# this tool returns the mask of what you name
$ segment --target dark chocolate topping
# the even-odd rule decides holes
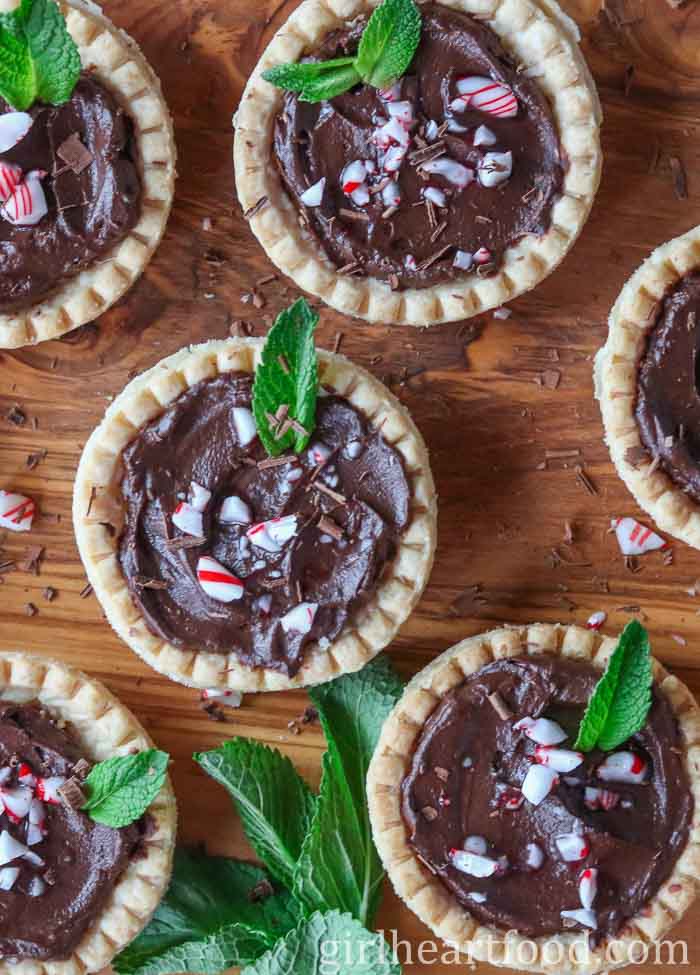
[[[38,104],[29,110],[35,121],[28,134],[12,149],[2,154],[2,160],[20,166],[25,174],[40,169],[48,173],[41,183],[50,211],[35,226],[16,226],[0,217],[0,309],[7,311],[33,304],[51,292],[63,281],[103,257],[128,234],[140,217],[141,183],[135,162],[136,154],[132,123],[113,95],[88,73],[83,73],[69,101],[57,107]],[[75,134],[94,159],[81,170],[84,162],[77,159]],[[12,111],[6,102],[0,100],[0,113]]]
[[[656,690],[645,728],[622,747],[648,763],[647,781],[636,785],[600,780],[595,773],[605,756],[597,750],[587,754],[582,765],[560,778],[553,791],[537,806],[525,799],[518,808],[507,810],[508,787],[520,787],[533,759],[535,744],[513,727],[519,718],[543,715],[557,721],[570,736],[559,748],[572,749],[582,712],[601,673],[589,665],[556,658],[530,657],[497,661],[473,675],[441,701],[421,732],[409,772],[402,785],[402,810],[415,852],[480,922],[535,937],[556,934],[567,926],[559,912],[580,909],[579,878],[584,867],[598,867],[598,891],[593,907],[598,920],[594,940],[613,935],[654,896],[670,874],[687,841],[693,806],[682,756],[682,744],[675,716],[667,700]],[[463,848],[468,836],[484,837],[491,857],[507,857],[498,873],[482,880],[460,871],[451,863],[450,850]],[[582,832],[591,850],[581,862],[564,862],[554,838]],[[542,866],[534,871],[526,865],[526,846],[535,842],[544,854]],[[503,721],[487,697],[497,691],[514,716]],[[606,790],[605,809],[584,793],[585,787]]]
[[[398,539],[409,520],[410,490],[400,456],[348,401],[333,395],[319,397],[316,426],[308,450],[279,466],[265,466],[266,454],[257,438],[243,448],[233,418],[233,408],[251,406],[252,379],[246,374],[230,374],[201,382],[180,396],[159,418],[145,427],[124,453],[125,476],[121,487],[129,509],[120,545],[120,562],[134,600],[153,631],[178,647],[236,654],[243,663],[295,674],[302,664],[305,643],[319,640],[322,646],[339,635],[352,612],[375,591],[377,582],[396,551]],[[249,507],[252,523],[295,514],[296,533],[275,552],[265,550],[245,537],[252,524],[223,524],[219,518],[223,500],[235,495]],[[204,513],[204,537],[193,547],[178,547],[186,537],[172,526],[173,511],[194,482],[213,493]],[[244,583],[243,597],[226,604],[206,595],[196,576],[198,559],[210,555]],[[283,628],[279,620],[301,603],[319,605],[308,633]],[[327,454],[323,468],[317,474],[318,462]]]
[[[452,266],[458,250],[472,255],[485,247],[491,254],[479,273],[498,267],[505,249],[526,234],[544,234],[551,225],[551,208],[563,187],[564,165],[556,125],[544,94],[535,82],[516,69],[491,29],[462,13],[432,4],[421,6],[423,24],[421,41],[408,75],[401,82],[400,99],[411,102],[416,120],[407,156],[397,174],[401,201],[393,213],[381,218],[389,203],[376,193],[368,205],[356,205],[341,189],[341,175],[346,165],[356,159],[373,161],[377,170],[367,183],[374,188],[387,181],[383,173],[384,154],[372,137],[388,115],[388,106],[374,87],[362,85],[327,102],[307,104],[288,92],[275,126],[274,149],[282,177],[291,196],[308,218],[310,228],[330,260],[339,268],[359,264],[362,274],[410,287],[421,287],[463,276],[466,271]],[[445,143],[442,158],[461,163],[473,172],[486,153],[512,151],[512,175],[497,186],[486,188],[475,178],[462,190],[438,173],[423,179],[412,154],[424,144]],[[455,112],[449,107],[457,95],[457,80],[464,76],[489,78],[509,86],[518,101],[518,113],[510,119],[471,108]],[[355,52],[365,21],[359,21],[347,29],[331,32],[317,55],[323,60]],[[299,203],[300,194],[323,177],[327,179],[321,207],[305,207]],[[429,185],[445,193],[445,208],[435,207],[432,225],[421,192]],[[494,135],[495,144],[474,146],[475,131],[485,124]],[[448,122],[466,129],[434,134]],[[368,215],[368,220],[348,218],[342,210]],[[425,266],[444,247],[446,252],[437,260]]]
[[[700,504],[700,324],[700,272],[684,277],[665,297],[656,322],[648,337],[646,350],[639,369],[637,389],[636,417],[641,439],[651,457],[659,457],[661,467],[678,486]]]
[[[115,885],[138,846],[141,830],[136,824],[119,831],[96,823],[85,814],[55,803],[55,781],[44,793],[42,779],[68,779],[82,755],[69,733],[58,726],[47,713],[35,705],[1,704],[0,709],[0,796],[8,790],[18,790],[14,798],[23,802],[28,790],[41,804],[20,817],[11,817],[6,810],[0,817],[0,830],[28,848],[30,856],[22,856],[0,866],[0,878],[7,879],[6,871],[20,870],[10,889],[0,891],[0,955],[7,958],[57,960],[69,957],[85,932],[106,905]],[[37,809],[44,820],[37,824],[43,835],[37,842],[30,832]],[[54,797],[53,802],[40,799],[50,794]]]

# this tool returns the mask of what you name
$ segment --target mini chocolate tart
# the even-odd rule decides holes
[[[661,529],[700,549],[700,441],[697,430],[700,419],[700,374],[698,370],[698,351],[700,347],[700,227],[678,238],[659,247],[628,280],[611,312],[607,342],[596,357],[596,394],[600,402],[606,440],[617,471],[642,508],[646,510]]]
[[[4,200],[16,180],[22,179],[23,197],[6,199],[0,219],[0,256],[3,272],[0,284],[0,347],[10,348],[54,338],[96,318],[124,294],[143,271],[163,235],[173,197],[176,152],[171,120],[157,78],[134,42],[110,23],[95,5],[81,0],[67,0],[59,5],[79,52],[84,69],[69,101],[56,107],[37,102],[28,112],[33,124],[15,146],[0,154],[0,186]],[[0,120],[14,110],[0,99]]]
[[[537,625],[496,630],[463,641],[440,656],[412,680],[384,727],[368,775],[369,806],[375,842],[398,895],[441,937],[475,960],[534,971],[593,973],[635,962],[646,944],[663,936],[695,900],[700,847],[696,839],[700,814],[693,801],[700,775],[700,712],[689,689],[655,662],[652,705],[644,728],[613,753],[576,753],[571,746],[590,696],[617,642],[587,629],[572,626]]]
[[[141,821],[118,830],[94,822],[71,801],[70,785],[74,788],[98,761],[152,747],[152,742],[135,717],[101,684],[63,663],[18,652],[1,652],[0,657],[0,801],[0,973],[67,975],[71,972],[98,972],[141,931],[150,919],[169,883],[176,827],[175,799],[169,779]]]
[[[427,581],[435,548],[436,499],[425,444],[406,411],[381,383],[340,356],[319,351],[319,395],[316,426],[306,451],[269,459],[257,437],[251,408],[252,378],[264,344],[261,340],[228,340],[183,350],[131,382],[113,404],[86,446],[78,470],[74,496],[74,523],[81,556],[90,580],[111,624],[123,639],[154,668],[191,687],[271,690],[323,682],[342,672],[356,670],[387,645],[410,614]]]
[[[552,3],[542,5],[526,0],[463,0],[458,5],[422,4],[422,38],[407,74],[388,91],[362,84],[328,101],[311,104],[271,86],[261,75],[269,67],[303,58],[326,60],[355,53],[372,5],[356,0],[339,8],[306,0],[274,37],[247,84],[236,118],[235,163],[238,194],[252,229],[275,264],[301,286],[339,310],[368,320],[421,326],[462,319],[498,305],[535,286],[557,265],[578,235],[588,215],[600,178],[599,105],[594,85],[580,52],[576,26]]]

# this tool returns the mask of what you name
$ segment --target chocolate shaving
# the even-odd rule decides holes
[[[81,780],[85,778],[90,771],[91,767],[90,763],[85,758],[80,758],[73,767],[73,776]]]
[[[83,589],[79,592],[79,597],[84,599],[90,596],[93,592],[93,588],[91,584],[87,583]]]
[[[43,590],[42,595],[45,600],[49,602],[53,601],[57,597],[57,592],[54,588],[49,586]]]
[[[175,551],[197,547],[206,543],[206,538],[203,536],[182,536],[180,537],[166,540],[166,545],[169,550]]]
[[[505,721],[510,720],[513,716],[512,712],[497,690],[487,696],[489,701],[492,706],[501,720]]]
[[[27,551],[23,560],[18,563],[18,568],[22,571],[28,572],[37,576],[40,574],[40,563],[44,553],[44,546],[32,546]]]
[[[425,260],[417,266],[416,270],[421,271],[427,270],[430,267],[448,251],[451,249],[452,245],[448,244],[443,247]]]
[[[674,191],[677,199],[684,200],[688,198],[687,177],[685,168],[680,158],[676,156],[670,156],[669,159],[674,186]]]
[[[328,535],[338,540],[342,538],[344,533],[341,527],[330,517],[324,514],[319,520],[318,525],[319,530]]]
[[[289,423],[291,428],[301,437],[306,437],[310,436],[310,432],[296,419],[292,419]]]
[[[543,386],[551,390],[557,389],[561,380],[561,373],[556,370],[545,370],[541,375],[541,381]]]
[[[369,222],[369,216],[367,213],[360,211],[353,211],[346,208],[339,208],[338,212],[341,217],[352,221],[365,222]]]
[[[45,448],[41,450],[30,454],[26,457],[26,466],[28,470],[32,470],[36,468],[40,462],[46,458],[48,452]]]
[[[420,810],[423,817],[427,822],[434,822],[438,817],[438,812],[434,807],[430,806],[425,806]]]
[[[627,448],[624,457],[625,461],[634,469],[637,470],[642,466],[650,462],[651,458],[649,453],[646,448],[640,445]]]
[[[6,415],[9,422],[16,426],[23,426],[26,422],[27,418],[25,412],[17,405],[13,405]]]
[[[296,458],[294,455],[285,455],[277,457],[269,457],[257,462],[258,469],[263,470],[284,466],[290,463],[295,462]]]
[[[344,333],[340,332],[336,332],[332,353],[337,354],[339,351],[344,337]]]
[[[28,602],[25,606],[25,614],[30,617],[34,616],[38,613],[38,609],[32,602]]]
[[[349,275],[360,272],[362,270],[362,266],[359,261],[355,260],[348,263],[338,268],[338,274],[347,274]]]
[[[244,219],[249,220],[267,205],[269,201],[268,196],[263,196],[251,207],[244,212]]]
[[[440,237],[447,227],[448,225],[446,220],[440,223],[435,229],[431,235],[430,238],[431,243],[433,243]]]
[[[163,580],[159,580],[138,575],[134,577],[134,583],[137,587],[142,589],[165,590],[168,588],[168,584]]]
[[[589,477],[581,465],[577,465],[575,469],[577,479],[589,494],[594,495],[598,495],[598,490]]]
[[[440,781],[447,782],[450,776],[450,772],[448,769],[438,766],[436,766],[433,771]]]
[[[63,806],[68,809],[75,810],[81,809],[85,804],[87,800],[86,796],[83,791],[77,778],[71,777],[66,780],[57,790],[57,794]]]
[[[333,490],[320,482],[314,482],[308,486],[325,494],[335,500],[339,505],[347,505],[347,499],[341,494]]]
[[[90,150],[83,144],[78,133],[72,133],[56,150],[57,156],[71,169],[74,174],[79,175],[94,161],[94,156]]]

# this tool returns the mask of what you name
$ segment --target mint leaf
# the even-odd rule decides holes
[[[265,863],[273,877],[291,889],[295,866],[313,814],[315,798],[288,758],[260,743],[243,738],[236,738],[209,752],[195,754],[194,758],[208,774],[227,789],[234,801],[248,839],[259,858]]]
[[[383,724],[402,692],[403,686],[392,670],[387,659],[380,656],[359,672],[343,676],[327,684],[309,690],[310,696],[318,710],[328,746],[324,759],[320,792],[310,832],[304,843],[294,877],[294,894],[308,911],[336,908],[349,913],[364,925],[371,925],[380,900],[384,870],[372,842],[365,788],[367,770]]]
[[[420,40],[421,28],[421,15],[413,0],[386,0],[373,12],[362,35],[355,61],[355,66],[363,81],[378,88],[387,87],[403,75],[410,65]]]
[[[268,878],[263,870],[251,864],[179,849],[175,853],[173,874],[168,891],[145,930],[114,960],[113,966],[120,975],[164,975],[175,972],[194,972],[213,975],[233,965],[244,965],[258,957],[299,922],[295,903],[287,892],[277,892],[254,903],[250,896],[252,889]]]
[[[306,62],[278,65],[263,72],[263,76],[268,82],[287,90],[298,92],[302,101],[315,102],[330,99],[354,86],[361,80],[354,66],[354,57],[345,57],[322,62]]]
[[[350,916],[335,911],[324,913],[317,912],[278,942],[273,949],[253,964],[245,968],[240,975],[314,975],[343,975],[350,972],[354,975],[401,975],[401,966],[393,957],[392,951],[381,935],[369,932]]]
[[[149,749],[136,754],[112,758],[93,766],[83,785],[87,800],[82,808],[94,821],[115,828],[127,826],[142,816],[159,793],[166,779],[169,755],[156,749]]]
[[[270,456],[276,456],[291,449],[299,452],[304,449],[314,428],[318,385],[317,360],[314,342],[314,332],[319,317],[302,297],[279,315],[269,333],[262,354],[262,360],[256,371],[253,392],[253,411],[260,440]],[[288,408],[287,418],[299,425],[297,429],[291,427],[281,436],[275,436],[284,431],[270,420],[282,405]]]
[[[643,727],[651,704],[651,688],[653,677],[648,634],[638,621],[633,620],[626,626],[602,676],[595,688],[584,714],[574,748],[587,753],[595,747],[611,752]]]
[[[23,0],[14,12],[0,14],[0,93],[16,110],[26,110],[37,100],[56,105],[66,102],[70,98],[81,71],[81,64],[78,49],[69,33],[64,19],[56,3],[51,0]]]

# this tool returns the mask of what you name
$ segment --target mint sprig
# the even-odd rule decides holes
[[[22,0],[18,8],[8,13],[0,14],[0,95],[16,110],[25,111],[37,100],[56,105],[64,103],[70,98],[81,71],[80,55],[57,5],[53,0]]]
[[[650,645],[647,632],[638,621],[633,620],[625,628],[602,676],[598,682],[590,699],[581,723],[574,748],[587,753],[596,747],[604,751],[614,750],[644,726],[651,703],[651,689],[653,678]]]
[[[298,93],[301,101],[316,102],[330,99],[362,82],[377,88],[388,87],[404,74],[413,60],[421,35],[421,14],[414,0],[383,0],[382,4],[372,13],[362,34],[356,56],[333,59],[325,62],[304,62],[278,65],[263,72],[264,79],[278,87]]]
[[[313,333],[320,317],[311,308],[305,299],[301,298],[278,316],[267,337],[260,364],[256,371],[253,390],[253,411],[259,437],[267,453],[274,457],[292,449],[298,453],[305,448],[315,425],[316,405],[318,386],[317,359]]]
[[[135,822],[143,815],[159,793],[165,781],[169,759],[167,754],[156,749],[148,749],[133,755],[115,757],[99,763],[92,768],[83,785],[87,800],[81,808],[96,822],[115,828],[120,828]]]

